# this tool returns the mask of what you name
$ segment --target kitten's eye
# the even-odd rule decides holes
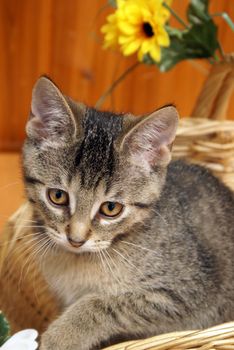
[[[53,189],[48,189],[47,194],[50,201],[54,204],[60,206],[67,206],[69,203],[69,197],[68,193],[62,190],[58,189],[55,189],[51,188]]]
[[[112,218],[118,216],[121,212],[123,208],[123,205],[117,202],[104,202],[101,206],[99,210],[99,213],[103,216]]]

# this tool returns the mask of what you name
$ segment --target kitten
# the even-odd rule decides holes
[[[42,227],[38,244],[48,250],[43,255],[43,274],[60,301],[62,313],[50,326],[42,337],[41,350],[99,349],[104,346],[125,340],[147,337],[171,331],[202,328],[234,319],[234,194],[204,168],[179,161],[171,162],[171,146],[175,137],[179,114],[173,106],[168,106],[142,118],[99,111],[76,103],[62,94],[49,79],[41,77],[33,89],[31,113],[27,126],[27,138],[23,151],[24,177],[28,199],[34,211],[34,217]]]

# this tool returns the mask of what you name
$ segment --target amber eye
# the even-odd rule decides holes
[[[101,206],[99,210],[99,213],[104,216],[112,218],[118,216],[121,212],[123,208],[123,205],[117,202],[104,202]]]
[[[53,188],[52,189],[48,189],[47,194],[50,201],[54,204],[58,206],[67,206],[69,203],[69,197],[68,193],[62,190]]]

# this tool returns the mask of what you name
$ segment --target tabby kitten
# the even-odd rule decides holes
[[[41,350],[81,350],[98,349],[104,346],[125,340],[152,336],[164,332],[201,328],[234,319],[234,194],[206,170],[198,166],[187,164],[181,161],[171,162],[171,147],[175,137],[179,115],[174,107],[168,106],[142,118],[99,111],[76,103],[62,94],[49,79],[41,77],[33,88],[31,114],[27,126],[27,138],[23,151],[24,175],[28,199],[33,209],[34,216],[41,228],[38,243],[47,250],[42,256],[45,277],[60,302],[62,312],[42,336]]]

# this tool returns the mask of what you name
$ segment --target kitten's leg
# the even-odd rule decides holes
[[[113,297],[103,297],[92,295],[84,297],[74,304],[69,307],[58,319],[54,321],[48,329],[42,336],[41,350],[80,350],[99,349],[101,344],[106,344],[109,340],[118,339],[122,341],[130,339],[145,337],[168,330],[172,329],[175,321],[172,308],[170,317],[170,312],[168,308],[166,313],[163,307],[152,304],[146,295],[135,295],[130,293],[121,296]]]

